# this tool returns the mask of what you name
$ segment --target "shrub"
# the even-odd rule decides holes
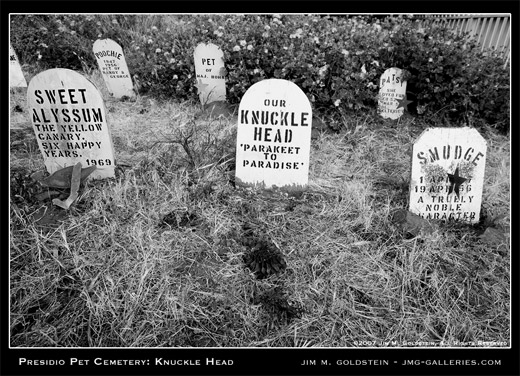
[[[378,18],[366,16],[262,15],[93,16],[14,16],[12,23],[13,46],[24,62],[35,62],[35,56],[41,56],[36,62],[43,68],[58,66],[75,69],[96,67],[91,46],[96,39],[109,37],[122,45],[135,83],[140,92],[182,100],[197,99],[193,58],[193,50],[200,42],[211,42],[221,47],[226,61],[228,102],[237,103],[252,84],[266,78],[280,78],[292,81],[302,88],[317,111],[337,117],[376,108],[380,76],[388,68],[395,66],[407,71],[409,98],[415,102],[409,107],[413,114],[432,124],[490,125],[504,132],[509,131],[509,71],[503,68],[503,61],[497,56],[480,52],[480,48],[466,35],[457,35],[441,26],[414,19],[410,16]]]

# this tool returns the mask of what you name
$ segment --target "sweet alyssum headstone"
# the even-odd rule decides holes
[[[96,179],[113,177],[115,168],[113,148],[106,117],[106,113],[102,97],[95,85],[80,74],[72,70],[56,68],[48,70],[38,74],[30,81],[27,92],[27,99],[31,117],[38,144],[47,170],[51,174],[65,167],[74,166],[80,161],[83,167],[98,166],[91,176]]]
[[[105,39],[101,40],[97,40],[93,46],[93,51],[108,90],[113,97],[119,99],[125,96],[131,98],[135,96],[132,82],[125,58],[121,46],[111,39]]]
[[[419,137],[413,146],[412,169],[410,192],[410,211],[427,219],[456,220],[472,223],[479,222],[485,168],[487,143],[475,128],[463,127],[465,128],[433,128],[425,130]]]
[[[397,119],[403,115],[404,109],[408,102],[406,96],[406,81],[403,81],[403,71],[398,68],[389,68],[381,75],[380,82],[380,87],[378,101],[378,113],[384,118]]]
[[[10,87],[27,87],[27,83],[24,76],[19,62],[15,52],[11,45],[9,45],[9,59],[10,63],[9,67],[10,73]]]
[[[309,158],[312,121],[312,111],[310,103],[303,91],[294,83],[280,79],[268,79],[256,83],[250,87],[244,95],[240,103],[238,115],[237,145],[236,154],[236,182],[243,185],[270,188],[278,187],[287,190],[303,190],[308,182]]]
[[[196,85],[201,103],[204,105],[217,101],[226,101],[225,72],[223,53],[220,47],[210,43],[208,44],[200,43],[195,49],[194,54],[194,58],[196,78]]]

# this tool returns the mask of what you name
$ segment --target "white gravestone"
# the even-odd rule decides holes
[[[479,222],[485,168],[487,143],[475,128],[463,127],[465,128],[433,128],[425,130],[419,137],[413,146],[412,169],[410,192],[410,211],[426,219],[455,220],[471,223]]]
[[[406,81],[402,81],[403,71],[398,68],[389,68],[381,75],[380,82],[380,87],[378,99],[378,113],[384,118],[397,119],[403,115],[406,103],[402,103],[406,100]]]
[[[107,88],[110,93],[114,98],[119,99],[125,96],[131,98],[135,96],[132,82],[125,58],[121,46],[112,40],[110,39],[105,39],[101,40],[97,40],[93,46],[93,51]]]
[[[226,101],[225,72],[223,53],[219,47],[211,43],[207,44],[201,43],[195,48],[194,55],[195,71],[197,80],[196,85],[201,103],[204,105],[217,101]]]
[[[10,71],[10,87],[27,87],[27,83],[22,71],[21,66],[19,62],[15,52],[11,45],[9,45],[9,59],[10,63],[9,67]]]
[[[47,171],[51,174],[58,170],[81,162],[83,168],[96,165],[97,169],[92,173],[91,177],[97,179],[113,177],[115,165],[113,149],[110,133],[107,123],[105,107],[102,97],[95,85],[80,74],[72,70],[56,68],[48,70],[38,74],[30,81],[27,92],[27,100],[34,129],[39,147],[42,154]]]
[[[280,79],[268,79],[256,83],[250,87],[244,95],[239,105],[236,157],[236,182],[240,185],[270,188],[278,187],[290,191],[303,190],[308,182],[309,161],[312,120],[312,110],[309,100],[300,88],[292,82]]]

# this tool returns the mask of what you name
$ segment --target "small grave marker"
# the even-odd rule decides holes
[[[463,127],[465,128],[433,128],[425,130],[419,137],[413,147],[411,184],[410,189],[410,211],[426,219],[457,220],[472,223],[479,222],[485,168],[487,143],[475,128]]]
[[[119,99],[125,96],[131,98],[135,96],[132,82],[125,58],[121,46],[111,39],[104,39],[102,40],[96,40],[93,46],[93,51],[107,88],[110,93],[114,98]]]
[[[106,113],[102,97],[95,85],[80,74],[71,70],[57,68],[45,71],[35,76],[29,83],[27,94],[27,100],[34,130],[47,171],[51,174],[65,167],[73,166],[80,162],[84,168],[91,166],[97,166],[90,176],[95,179],[114,177],[115,165],[111,138],[106,119]]]
[[[403,115],[405,107],[409,102],[406,97],[406,89],[407,83],[403,79],[403,71],[398,68],[389,68],[381,75],[378,102],[378,113],[384,118],[397,119]]]
[[[244,95],[239,105],[236,157],[236,182],[243,185],[270,188],[278,187],[291,191],[303,190],[308,182],[309,159],[312,122],[312,111],[310,103],[303,91],[294,83],[280,79],[268,79],[256,83],[250,87]]]
[[[220,47],[210,43],[208,44],[200,43],[195,49],[194,56],[196,79],[196,85],[201,103],[204,105],[217,101],[226,101],[225,72],[223,53]]]
[[[9,52],[10,70],[10,87],[27,87],[27,83],[22,71],[20,63],[14,50],[11,45],[9,45],[10,53]]]

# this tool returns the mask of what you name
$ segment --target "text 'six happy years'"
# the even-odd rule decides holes
[[[81,132],[101,132],[103,128],[103,113],[101,108],[33,108],[33,123],[37,130],[37,136],[42,146],[43,151],[46,157],[81,157],[78,151],[86,149],[102,148],[101,141],[86,141]],[[75,105],[84,106],[87,102],[86,93],[87,89],[74,89],[40,90],[35,90],[34,94],[36,103],[42,105],[46,103],[59,106],[66,105]]]

